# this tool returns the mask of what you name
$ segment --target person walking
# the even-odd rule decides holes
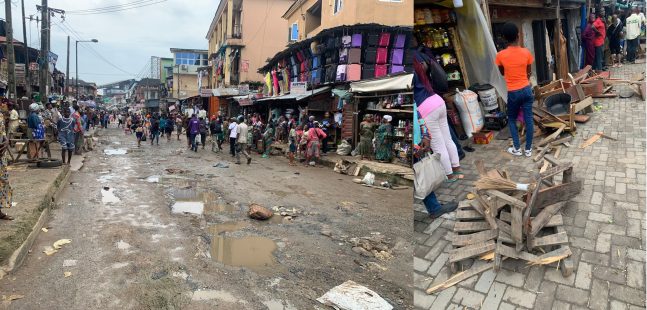
[[[64,107],[63,112],[63,116],[59,119],[57,123],[58,133],[58,141],[61,147],[61,157],[63,164],[70,164],[73,153],[75,149],[75,141],[74,128],[75,124],[74,120],[70,115],[70,110]],[[66,160],[66,152],[67,154],[67,163]]]
[[[236,147],[236,164],[240,164],[240,155],[241,153],[246,157],[247,161],[247,165],[251,164],[252,159],[248,152],[247,142],[248,140],[248,133],[249,131],[248,126],[245,122],[242,115],[238,117],[238,124],[235,131],[237,135],[235,139]]]
[[[312,166],[316,166],[317,162],[320,158],[320,140],[326,137],[326,135],[319,127],[319,123],[315,121],[312,128],[309,128],[305,134],[307,143],[306,150],[306,166],[313,162]]]
[[[191,149],[195,152],[199,151],[198,150],[196,139],[197,135],[200,133],[200,123],[196,115],[194,113],[188,123],[187,131],[189,134],[189,140],[191,145]]]
[[[160,128],[161,128],[160,122],[157,118],[157,116],[153,116],[150,121],[150,129],[151,145],[155,144],[154,143],[155,141],[156,145],[159,145]]]
[[[11,138],[15,138],[16,133],[17,135],[20,120],[19,119],[19,114],[16,109],[16,104],[11,102],[10,107],[9,120],[8,137]]]
[[[637,52],[639,44],[639,39],[642,27],[645,23],[645,19],[640,15],[640,11],[638,7],[634,7],[632,10],[632,14],[626,19],[626,36],[625,36],[627,47],[627,62],[635,63],[637,56]]]
[[[263,134],[263,148],[264,152],[262,156],[262,158],[269,158],[269,157],[271,153],[271,147],[274,140],[275,134],[274,124],[270,122],[267,126],[265,131]]]
[[[176,131],[177,137],[177,141],[180,141],[180,138],[182,131],[184,123],[182,116],[179,114],[178,114],[175,119]]]
[[[534,98],[529,81],[531,73],[531,66],[534,61],[534,58],[530,51],[525,48],[519,46],[519,32],[516,25],[508,22],[503,25],[503,35],[509,46],[496,55],[495,63],[498,67],[500,72],[504,77],[507,85],[508,91],[507,113],[509,130],[513,141],[513,147],[508,148],[507,152],[518,157],[524,154],[527,158],[532,156],[532,142],[534,134],[534,124],[532,108]],[[516,120],[520,110],[523,112],[525,126],[526,128],[526,143],[524,153],[521,152],[520,143]],[[433,140],[433,132],[431,132]]]
[[[171,116],[166,119],[166,125],[164,129],[167,139],[168,142],[172,141],[171,140],[172,133],[175,127],[175,125],[174,118]]]
[[[222,144],[224,140],[224,134],[222,128],[222,124],[220,120],[215,116],[213,116],[211,121],[210,124],[210,130],[212,138],[212,152],[218,152],[222,151]],[[215,149],[217,145],[218,150],[216,151]]]
[[[231,117],[231,122],[228,127],[229,133],[230,153],[233,157],[237,156],[236,155],[236,148],[237,130],[238,124],[237,124],[235,119]]]
[[[208,132],[208,125],[206,121],[203,117],[200,117],[199,120],[200,141],[200,143],[204,151]]]
[[[622,55],[621,50],[621,46],[620,42],[623,31],[623,25],[617,15],[613,14],[611,24],[608,28],[606,32],[609,40],[609,47],[611,54],[611,59],[612,67],[622,67],[621,61]]]
[[[133,126],[135,129],[134,131],[136,136],[137,142],[137,146],[140,147],[141,147],[141,142],[145,134],[144,129],[143,121],[136,119]]]

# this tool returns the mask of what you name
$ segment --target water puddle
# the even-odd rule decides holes
[[[224,232],[230,232],[242,229],[250,226],[250,224],[246,222],[227,222],[219,224],[211,225],[208,229],[209,232],[214,235],[218,235]]]
[[[113,175],[102,175],[96,180],[99,181],[101,183],[106,183],[111,180],[116,177]],[[110,172],[105,172],[108,173]],[[101,173],[103,173],[102,171]]]
[[[103,189],[101,190],[102,198],[102,203],[106,204],[113,203],[117,203],[121,201],[114,193],[114,189],[110,188],[111,189]]]
[[[213,259],[226,265],[237,267],[243,267],[255,270],[262,270],[275,264],[275,260],[273,254],[277,247],[274,241],[265,237],[252,236],[237,238],[218,236],[214,236],[211,241],[211,247],[210,252]]]
[[[178,214],[181,213],[186,213],[199,215],[203,214],[204,210],[204,204],[203,202],[195,201],[177,201],[176,203],[172,205],[171,209],[172,213]]]
[[[210,202],[205,205],[205,213],[220,213],[224,212],[231,213],[239,210],[236,206],[228,204]]]
[[[120,148],[118,149],[105,149],[104,152],[107,155],[123,155],[127,154],[127,149]]]
[[[151,183],[159,183],[160,181],[160,177],[158,176],[148,176],[150,177],[146,178],[146,182]]]

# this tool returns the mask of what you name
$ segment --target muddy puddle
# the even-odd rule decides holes
[[[172,213],[177,214],[185,213],[198,215],[202,215],[204,212],[204,203],[196,201],[178,201],[171,206]]]
[[[276,263],[273,254],[277,247],[276,243],[269,238],[256,236],[239,237],[239,238],[220,236],[213,236],[211,242],[211,247],[210,251],[212,259],[229,266],[238,267],[242,267],[257,271],[265,270]]]
[[[102,199],[102,203],[104,204],[117,203],[121,201],[114,193],[114,189],[111,188],[107,189],[105,188],[101,190]]]
[[[127,154],[128,150],[124,148],[120,148],[116,149],[105,149],[104,152],[107,155],[123,155]]]
[[[250,226],[250,224],[246,222],[224,222],[226,223],[217,224],[209,226],[208,230],[209,232],[210,233],[214,235],[218,235],[224,232],[230,232],[240,230],[246,228]]]

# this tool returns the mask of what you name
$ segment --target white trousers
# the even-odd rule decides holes
[[[431,137],[431,147],[434,153],[437,153],[441,155],[441,162],[445,170],[446,175],[449,175],[453,173],[452,167],[460,167],[459,158],[456,146],[452,140],[447,119],[447,110],[444,104],[429,113],[424,119],[425,125]]]

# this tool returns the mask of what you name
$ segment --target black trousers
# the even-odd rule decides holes
[[[229,137],[230,147],[230,154],[233,156],[237,155],[236,154],[236,138]]]

